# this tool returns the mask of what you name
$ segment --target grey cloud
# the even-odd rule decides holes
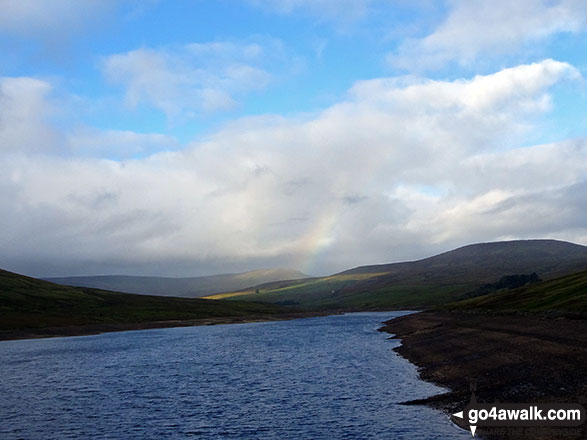
[[[346,204],[351,205],[355,205],[360,204],[368,200],[370,198],[366,196],[354,195],[349,195],[347,196],[342,197],[342,199]]]
[[[303,192],[305,188],[308,188],[311,183],[310,179],[301,177],[303,178],[290,180],[283,183],[282,186],[283,190],[282,191],[283,195],[288,196],[292,196],[299,192]]]
[[[32,0],[3,0],[1,5],[2,11],[0,18],[0,31],[20,35],[41,35],[54,38],[78,29],[88,22],[94,21],[104,12],[112,8],[116,2],[112,0],[53,0],[47,2]]]
[[[116,203],[119,199],[119,195],[113,192],[109,191],[102,191],[92,194],[80,194],[70,193],[67,197],[72,203],[80,205],[93,210],[99,209],[103,209],[111,205]]]
[[[512,196],[494,205],[481,209],[469,218],[468,226],[460,231],[462,235],[473,237],[489,237],[550,238],[571,237],[575,234],[573,239],[580,242],[584,236],[587,222],[587,182],[583,181],[572,185],[541,192],[530,192],[520,195]]]

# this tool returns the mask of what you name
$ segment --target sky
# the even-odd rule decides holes
[[[99,0],[0,0],[0,268],[39,277],[107,274],[195,276],[284,266],[318,276],[362,265],[419,259],[472,243],[514,239],[553,238],[587,245],[587,1],[575,0]]]

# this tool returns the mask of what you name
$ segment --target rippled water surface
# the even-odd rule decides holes
[[[0,342],[0,439],[176,439],[203,438],[226,439],[465,439],[471,435],[452,426],[444,415],[425,407],[403,406],[397,402],[428,396],[440,390],[417,379],[415,368],[391,350],[399,343],[376,331],[382,321],[403,313],[364,313],[276,322],[133,331],[80,337]]]

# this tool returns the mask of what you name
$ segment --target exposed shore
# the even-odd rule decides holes
[[[477,397],[480,402],[520,403],[561,402],[578,402],[584,405],[587,394],[587,320],[556,319],[524,316],[439,312],[434,311],[417,313],[388,321],[381,330],[391,333],[402,340],[402,345],[395,349],[398,353],[419,367],[422,379],[433,382],[450,390],[446,393],[410,403],[428,405],[442,410],[449,414],[463,409],[470,399],[470,380],[476,381]],[[551,433],[546,438],[587,438],[587,426],[583,425],[579,435],[557,437]],[[500,436],[495,438],[524,438]]]
[[[184,327],[208,325],[276,321],[322,316],[334,313],[310,312],[297,312],[293,313],[270,315],[223,317],[215,317],[187,320],[174,320],[131,323],[93,324],[78,326],[35,328],[8,330],[0,330],[0,341],[5,340],[11,340],[90,335],[112,332],[161,328]]]

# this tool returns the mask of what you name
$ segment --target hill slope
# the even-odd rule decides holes
[[[504,290],[479,297],[448,304],[445,308],[452,310],[478,310],[508,312],[518,311],[531,312],[542,312],[551,311],[587,314],[587,270],[555,279],[510,290]]]
[[[267,315],[283,312],[282,307],[252,303],[218,301],[218,302],[199,299],[169,298],[112,292],[88,288],[67,287],[1,270],[0,271],[0,330],[31,328],[55,327],[104,323],[133,323],[157,321],[193,319],[215,317],[231,317]]]
[[[310,277],[298,271],[286,269],[267,269],[235,274],[226,274],[198,277],[180,278],[137,276],[122,276],[114,275],[47,278],[44,280],[64,285],[95,288],[129,293],[194,298],[216,293],[243,289],[267,282],[305,278]]]
[[[270,283],[246,290],[210,296],[214,299],[238,299],[263,301],[286,305],[298,305],[318,309],[370,309],[396,307],[420,307],[442,304],[462,299],[465,294],[487,283],[493,283],[507,275],[537,273],[540,278],[545,280],[587,269],[587,247],[555,240],[521,240],[515,241],[474,244],[418,261],[359,267],[326,277],[288,282]]]

